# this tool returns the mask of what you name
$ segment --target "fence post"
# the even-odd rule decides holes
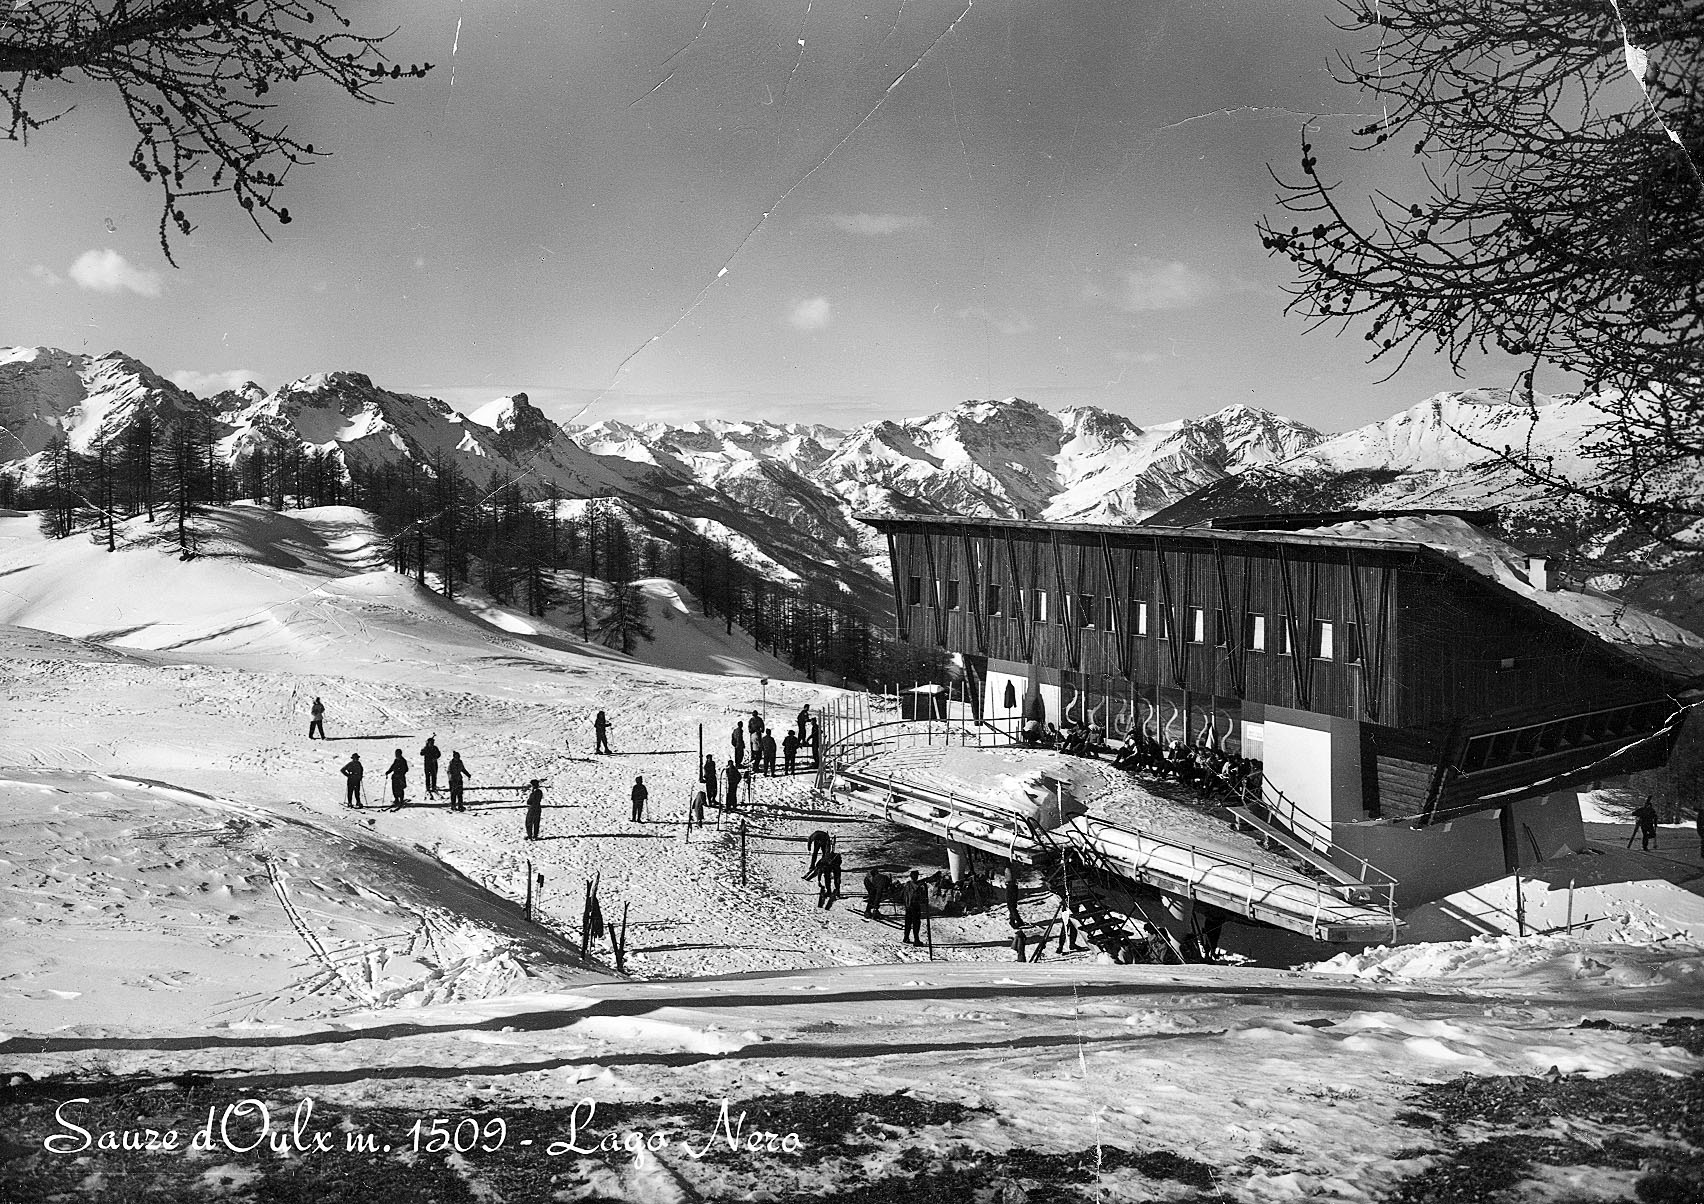
[[[524,917],[530,923],[532,919],[533,897],[533,867],[530,858],[526,861],[526,884],[524,910]]]
[[[747,835],[748,827],[746,819],[742,819],[740,831],[740,881],[742,886],[747,885]]]

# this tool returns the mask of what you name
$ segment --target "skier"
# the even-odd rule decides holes
[[[596,739],[595,754],[610,754],[611,750],[608,743],[608,730],[611,725],[603,710],[599,710],[594,720],[594,726]]]
[[[879,916],[879,909],[891,885],[891,880],[877,868],[872,867],[866,874],[863,881],[866,894],[864,914],[868,917]]]
[[[534,778],[530,783],[530,789],[525,801],[526,812],[525,816],[526,840],[533,841],[540,839],[543,794],[540,781]]]
[[[393,799],[392,810],[400,809],[405,801],[407,777],[409,765],[403,755],[402,750],[397,748],[393,761],[386,771],[386,776],[390,779]]]
[[[1021,919],[1018,908],[1019,892],[1017,875],[1015,865],[1008,865],[1005,882],[1005,898],[1010,926],[1017,929],[1021,924]]]
[[[735,762],[731,762],[725,766],[724,772],[726,781],[725,808],[730,811],[737,810],[738,800],[738,792],[742,777],[740,770]]]
[[[842,859],[839,853],[831,851],[825,855],[818,875],[819,889],[817,906],[822,909],[830,908],[840,896]]]
[[[434,797],[438,792],[438,766],[441,756],[440,749],[435,745],[435,736],[429,736],[420,753],[424,770],[425,786],[427,797]]]
[[[746,746],[745,741],[745,729],[742,723],[736,722],[733,727],[731,740],[732,750],[732,765],[744,766]]]
[[[754,756],[756,756],[756,741],[763,733],[765,729],[765,724],[758,711],[753,710],[746,725],[754,747]]]
[[[761,733],[762,752],[761,757],[765,774],[771,777],[775,776],[775,767],[777,756],[777,747],[772,732],[766,730]]]
[[[450,810],[456,812],[465,812],[466,808],[463,795],[464,779],[472,776],[460,758],[459,751],[453,751],[447,770],[450,799]]]
[[[826,858],[832,848],[832,839],[827,831],[819,829],[811,832],[807,838],[810,851],[810,858],[804,878],[808,880],[816,875],[819,866]]]
[[[1635,813],[1634,817],[1637,831],[1642,836],[1642,850],[1648,851],[1653,840],[1657,837],[1658,817],[1651,800],[1652,796],[1648,795],[1645,801]]]
[[[631,801],[631,821],[637,823],[644,823],[643,816],[644,807],[648,797],[648,790],[643,781],[642,776],[636,776],[634,784],[630,793]]]
[[[902,888],[901,896],[904,908],[902,943],[922,945],[921,929],[928,896],[927,886],[919,880],[918,871],[911,870],[907,881]]]
[[[345,806],[360,808],[364,807],[362,796],[362,780],[365,772],[358,753],[353,753],[349,762],[342,767],[341,772],[346,778],[346,799]]]
[[[705,790],[707,803],[712,806],[718,805],[719,774],[714,756],[706,754],[702,768],[701,779]]]
[[[783,742],[783,750],[785,773],[790,776],[795,773],[796,759],[800,743],[798,735],[793,731],[789,729]]]
[[[801,743],[805,740],[808,725],[811,719],[811,710],[810,705],[807,701],[800,709],[797,719],[797,737]]]
[[[701,828],[705,825],[706,789],[701,783],[694,790],[689,807],[687,823],[688,831],[694,824]]]
[[[316,696],[313,700],[311,708],[311,719],[308,738],[313,740],[317,732],[318,738],[325,740],[325,736],[323,723],[325,710],[322,700]]]
[[[812,756],[813,767],[820,767],[822,758],[821,733],[820,723],[817,717],[813,715],[810,720],[808,741]]]

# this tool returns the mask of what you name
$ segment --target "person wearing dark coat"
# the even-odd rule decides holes
[[[758,712],[754,709],[746,723],[751,740],[754,745],[754,756],[756,740],[763,734],[766,725]]]
[[[762,748],[761,758],[765,775],[771,777],[775,775],[775,767],[777,756],[777,747],[772,732],[765,730],[760,737]]]
[[[732,765],[739,766],[744,766],[746,750],[745,728],[742,723],[736,722],[733,727],[731,740],[732,750]]]
[[[648,790],[643,781],[642,776],[636,776],[635,781],[630,793],[631,803],[631,821],[637,823],[644,822],[643,817],[644,807],[648,797]]]
[[[928,888],[919,878],[917,871],[911,870],[908,881],[902,886],[901,898],[904,906],[902,943],[922,945],[921,929],[928,898]]]
[[[891,884],[891,879],[877,868],[870,868],[863,879],[866,896],[864,914],[869,917],[877,916]]]
[[[393,802],[392,809],[399,809],[404,805],[409,765],[403,755],[402,751],[399,747],[395,752],[394,759],[385,773],[391,784]]]
[[[817,907],[824,909],[829,908],[840,896],[841,889],[842,857],[837,852],[829,851],[824,857],[818,874],[819,888]]]
[[[438,769],[441,753],[435,742],[435,737],[429,736],[420,753],[423,765],[426,793],[430,798],[438,794]]]
[[[313,700],[311,711],[311,719],[308,738],[313,739],[316,735],[322,740],[326,739],[324,729],[324,718],[325,708],[321,699],[316,696]]]
[[[364,807],[362,796],[362,780],[365,772],[358,753],[353,753],[349,762],[342,767],[341,771],[346,779],[346,806],[358,808]]]
[[[725,766],[724,775],[726,784],[725,799],[725,808],[730,811],[737,810],[738,802],[738,792],[743,777],[737,764],[731,762]]]
[[[822,754],[821,747],[821,728],[817,717],[813,715],[810,720],[808,743],[812,754],[813,766],[820,766]]]
[[[542,814],[543,791],[539,780],[535,779],[530,782],[530,789],[525,801],[525,840],[532,841],[539,840]]]
[[[464,780],[471,776],[460,756],[459,751],[453,751],[447,769],[447,773],[450,801],[450,810],[454,812],[466,812],[464,799]]]
[[[701,773],[701,778],[706,794],[706,802],[712,806],[717,805],[719,785],[720,779],[716,762],[712,755],[706,755],[704,761]]]
[[[1021,925],[1021,919],[1018,908],[1019,900],[1019,891],[1018,882],[1015,866],[1008,866],[1005,882],[1005,899],[1008,912],[1009,924],[1015,928]]]
[[[611,725],[604,711],[600,709],[596,714],[594,721],[595,739],[595,754],[610,754],[611,750],[608,741],[608,731]]]
[[[811,710],[810,705],[807,701],[800,709],[797,719],[797,739],[802,743],[806,737],[808,724],[811,718]]]
[[[806,873],[802,876],[807,880],[816,876],[819,866],[826,858],[832,849],[832,839],[828,832],[819,829],[811,832],[807,838],[810,851],[810,859]]]
[[[1651,796],[1647,796],[1645,802],[1635,813],[1634,817],[1638,833],[1642,838],[1642,849],[1648,851],[1653,840],[1657,837],[1658,819],[1656,811],[1651,802]]]
[[[799,747],[799,737],[790,729],[783,741],[783,752],[785,772],[789,776],[794,774],[796,769],[796,760]]]

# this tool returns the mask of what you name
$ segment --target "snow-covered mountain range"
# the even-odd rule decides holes
[[[231,460],[291,446],[337,453],[356,469],[406,462],[452,466],[481,489],[509,479],[533,497],[609,498],[625,504],[659,534],[678,524],[728,541],[742,559],[781,579],[833,581],[879,597],[883,557],[857,512],[945,513],[1087,522],[1198,521],[1219,513],[1307,509],[1519,506],[1542,495],[1493,456],[1495,448],[1532,445],[1567,472],[1586,472],[1575,450],[1600,415],[1589,399],[1544,399],[1534,412],[1491,390],[1443,392],[1387,420],[1330,437],[1269,411],[1237,404],[1208,415],[1142,426],[1122,415],[1086,405],[1054,412],[1019,398],[968,401],[915,419],[874,422],[846,432],[820,425],[710,420],[677,425],[612,421],[565,430],[517,391],[463,415],[440,400],[388,390],[358,372],[316,373],[268,392],[256,385],[199,399],[121,352],[89,357],[50,348],[0,349],[0,475],[28,485],[57,431],[83,452],[119,436],[145,412],[162,432],[195,415],[209,420],[218,452]]]

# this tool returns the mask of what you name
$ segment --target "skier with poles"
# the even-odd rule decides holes
[[[325,708],[321,699],[317,695],[313,700],[311,708],[311,719],[308,738],[313,740],[317,734],[318,738],[322,740],[326,739],[324,728],[324,718]]]
[[[420,753],[423,765],[426,793],[428,797],[435,797],[438,792],[438,767],[442,751],[435,745],[435,736],[429,736]]]
[[[447,770],[450,799],[450,810],[454,812],[463,812],[467,810],[464,799],[464,780],[472,776],[463,763],[458,751],[453,751]]]
[[[340,769],[346,780],[346,797],[345,806],[363,809],[362,790],[362,780],[365,772],[358,753],[353,753],[349,762]]]
[[[596,714],[593,725],[595,730],[595,754],[612,754],[608,741],[608,731],[611,725],[604,711],[600,709]]]
[[[400,809],[406,801],[406,788],[409,765],[403,755],[402,750],[397,748],[392,762],[386,772],[386,777],[390,780],[393,800],[392,810]]]

